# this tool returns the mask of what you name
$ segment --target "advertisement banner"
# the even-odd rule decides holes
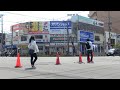
[[[33,22],[31,23],[32,25],[31,30],[32,32],[36,32],[40,29],[38,29],[39,27],[38,26],[38,22]]]
[[[78,34],[79,38],[78,36],[79,40],[79,42],[87,42],[85,41],[89,38],[91,42],[94,42],[94,34],[95,33],[91,32],[81,30],[79,31],[78,32],[79,36]]]
[[[47,21],[45,22],[30,22],[30,25],[29,34],[49,34],[49,22]]]
[[[71,32],[71,21],[50,21],[50,32],[49,30],[50,34],[67,34],[67,28],[70,34]]]
[[[71,21],[50,21],[50,29],[67,29],[65,28],[71,29]]]
[[[65,36],[62,34],[51,34],[50,37],[50,42],[53,43],[62,43],[67,42],[67,37],[63,37]]]
[[[60,42],[58,43],[63,43],[67,41],[67,38],[61,37],[50,37],[51,44],[53,41],[55,43]]]
[[[44,32],[49,32],[50,26],[48,25],[50,25],[48,21],[42,23],[42,28]]]
[[[29,28],[27,23],[20,23],[20,26],[21,30],[19,30],[19,35],[23,35],[28,34]]]
[[[12,29],[13,29],[13,32],[15,32],[16,30],[21,30],[20,24],[16,24],[11,27],[11,31],[12,31]],[[13,27],[13,28],[12,28]]]
[[[43,24],[42,26],[43,23],[42,22],[38,22],[38,26],[39,24],[38,29],[41,33],[43,30]]]

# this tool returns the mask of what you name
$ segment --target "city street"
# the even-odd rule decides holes
[[[36,67],[36,69],[30,69],[30,57],[20,57],[20,59],[22,67],[20,68],[15,68],[17,59],[17,57],[0,57],[0,79],[120,79],[120,57],[118,56],[112,57],[114,56],[108,56],[110,57],[105,56],[103,57],[94,57],[94,63],[87,63],[86,58],[87,57],[82,57],[83,64],[79,64],[78,61],[79,61],[79,57],[61,57],[59,58],[61,65],[55,65],[56,63],[56,57],[39,57],[35,65]]]

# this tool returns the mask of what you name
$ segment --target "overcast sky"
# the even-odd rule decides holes
[[[5,15],[3,17],[3,28],[4,32],[9,33],[10,33],[10,26],[15,24],[29,21],[43,21],[58,20],[66,20],[71,17],[66,15],[69,14],[78,14],[83,16],[88,17],[88,15],[89,11],[0,11],[0,15],[1,14]],[[1,17],[0,19],[0,27],[1,27]],[[1,32],[1,28],[0,28],[0,32]]]

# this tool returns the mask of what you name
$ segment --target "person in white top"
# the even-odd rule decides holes
[[[93,63],[93,44],[92,43],[88,38],[86,44],[87,56],[87,60],[89,64],[90,62]],[[89,62],[88,58],[89,60],[89,56],[91,56],[91,60]]]
[[[37,54],[39,51],[38,47],[35,40],[34,36],[31,36],[30,40],[29,38],[29,46],[28,44],[29,52],[31,49],[32,53],[29,53],[31,57],[31,64],[32,68],[36,68],[34,65],[37,59],[38,59]],[[33,61],[34,56],[35,58]]]

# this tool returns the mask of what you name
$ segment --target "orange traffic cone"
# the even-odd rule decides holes
[[[82,62],[82,53],[80,51],[79,58],[79,63],[81,64],[85,62]]]
[[[57,55],[56,61],[56,65],[59,65],[60,64],[59,55],[57,51],[56,57]]]
[[[17,56],[17,60],[15,68],[21,68],[22,67],[20,61],[20,54],[18,52]]]

